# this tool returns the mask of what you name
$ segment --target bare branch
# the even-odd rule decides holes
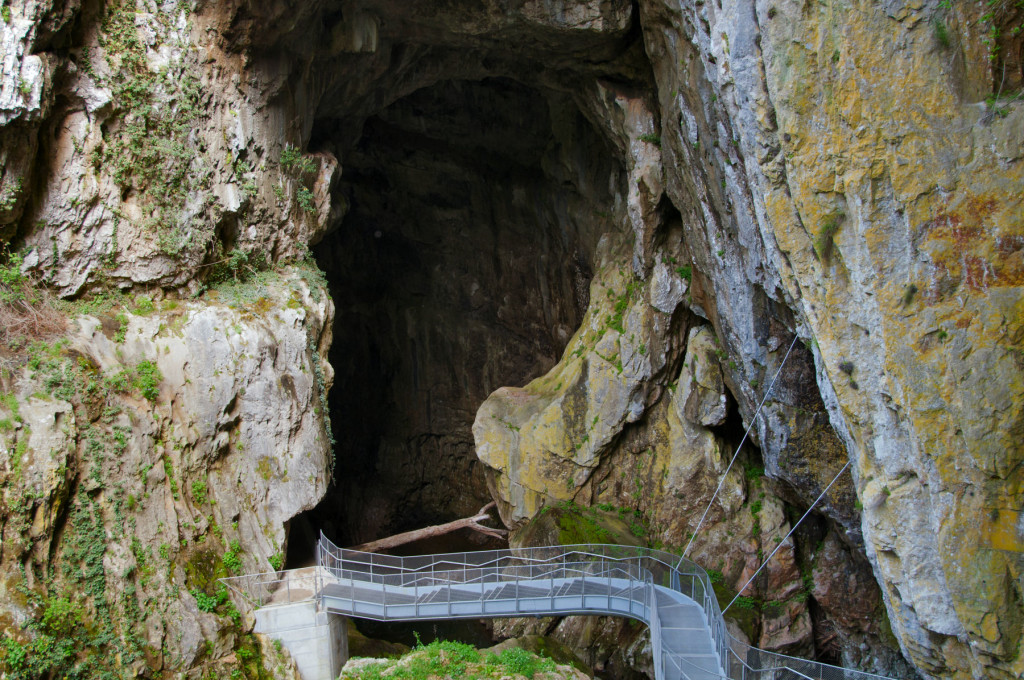
[[[502,539],[506,538],[508,534],[507,530],[484,526],[481,522],[491,519],[489,511],[495,507],[496,503],[492,501],[483,507],[473,516],[460,519],[451,522],[397,534],[384,538],[351,547],[350,549],[366,552],[378,552],[416,541],[447,534],[464,528],[473,530],[491,537]]]

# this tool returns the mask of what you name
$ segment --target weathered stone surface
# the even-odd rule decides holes
[[[833,5],[784,0],[418,3],[379,0],[79,3],[20,0],[6,3],[0,34],[0,239],[26,252],[25,270],[63,297],[110,291],[196,293],[227,263],[286,262],[322,238],[321,259],[359,245],[338,267],[367,273],[332,282],[335,297],[353,282],[345,311],[346,331],[346,400],[333,409],[370,432],[345,454],[374,450],[371,469],[391,470],[407,500],[370,502],[357,522],[384,530],[422,501],[441,514],[484,494],[470,439],[475,438],[505,522],[523,524],[552,502],[607,503],[641,512],[653,538],[684,545],[748,423],[752,436],[693,546],[734,587],[757,566],[759,541],[788,529],[786,509],[813,503],[848,460],[852,469],[824,496],[812,521],[829,525],[828,567],[852,575],[848,588],[871,588],[858,553],[868,557],[898,644],[927,675],[1013,677],[1023,674],[1021,443],[1024,439],[1022,343],[1022,107],[1019,99],[998,99],[1021,85],[1019,7],[928,1]],[[297,460],[237,477],[268,508],[251,513],[223,475],[236,442],[312,447],[308,377],[292,365],[319,366],[299,348],[272,359],[278,336],[238,313],[239,337],[224,332],[222,313],[196,301],[187,335],[172,343],[147,322],[131,317],[122,346],[93,324],[74,332],[81,371],[98,376],[152,360],[177,381],[165,411],[136,396],[105,417],[99,399],[39,398],[11,383],[21,412],[2,433],[6,474],[25,472],[32,496],[12,496],[4,515],[3,561],[47,563],[59,516],[109,502],[110,488],[82,467],[82,442],[94,428],[133,451],[154,451],[147,471],[109,473],[144,488],[183,517],[169,485],[176,475],[210,474],[209,492],[264,558],[283,536],[258,531],[313,503],[322,486],[296,481]],[[866,616],[846,617],[832,604],[841,584],[821,585],[813,593],[842,641],[841,658],[881,672],[903,673]],[[173,655],[146,660],[155,669],[187,666],[218,623],[183,592],[178,605],[197,625],[153,614],[144,626],[152,645],[181,633]],[[781,602],[750,633],[759,642],[806,652],[810,633],[801,603]],[[806,552],[786,544],[765,582],[790,594]],[[111,573],[122,573],[140,560],[123,544],[106,555]],[[373,275],[377,239],[404,254]],[[184,520],[196,537],[213,525],[206,511]],[[220,382],[236,362],[257,377]],[[363,399],[367,376],[387,382],[388,388]],[[147,529],[142,545],[159,547],[162,533]],[[521,169],[534,183],[509,180],[507,168]],[[531,245],[511,258],[510,235]],[[10,619],[24,618],[25,603],[11,601]],[[384,296],[369,295],[384,280],[397,282]],[[763,409],[754,411],[788,355]],[[265,299],[289,293],[279,280]],[[281,398],[293,406],[263,417]],[[368,419],[384,403],[391,419]]]
[[[632,273],[612,268],[605,260],[591,286],[591,306],[581,326],[567,348],[564,360],[553,371],[522,388],[502,388],[491,395],[477,412],[474,428],[478,456],[495,474],[490,479],[504,522],[511,526],[535,515],[544,505],[574,498],[600,461],[600,455],[627,422],[635,422],[642,414],[645,401],[645,380],[652,375],[652,363],[659,363],[659,357],[647,352],[652,314],[644,301],[636,298]]]
[[[105,21],[98,29],[64,36],[60,26],[80,18],[78,2],[56,9],[49,3],[28,1],[11,6],[12,20],[0,26],[5,46],[0,113],[0,157],[4,159],[2,225],[28,219],[35,227],[22,231],[26,270],[45,278],[60,295],[69,296],[112,284],[125,288],[136,285],[195,290],[213,263],[235,248],[271,261],[290,258],[301,252],[299,245],[317,241],[332,218],[328,197],[338,162],[327,153],[311,159],[308,173],[284,162],[286,146],[298,146],[293,102],[276,100],[269,107],[253,107],[250,102],[272,95],[272,83],[238,78],[238,57],[224,52],[216,34],[198,29],[218,22],[218,11],[195,15],[191,2],[110,4],[96,17],[91,11],[83,21]],[[66,51],[46,51],[56,32],[75,49],[70,58]],[[38,140],[35,132],[44,122],[54,133]],[[51,113],[52,101],[59,94],[67,99]],[[46,167],[38,177],[31,173],[37,161]],[[23,214],[25,200],[31,197],[31,214]]]
[[[702,327],[691,329],[687,346],[688,366],[684,366],[683,372],[677,385],[679,396],[674,403],[683,405],[685,420],[706,427],[721,425],[725,422],[727,414],[726,393],[721,368],[716,356],[717,340],[707,327]],[[682,414],[678,414],[682,420]]]
[[[196,594],[209,597],[217,588],[214,576],[269,569],[268,560],[283,557],[288,519],[313,506],[326,489],[330,465],[322,396],[331,385],[331,368],[321,356],[329,345],[333,307],[323,288],[311,287],[294,272],[279,275],[247,290],[253,297],[240,301],[227,289],[211,291],[200,301],[143,305],[144,313],[123,313],[121,318],[80,316],[62,343],[35,349],[36,355],[15,377],[5,403],[12,429],[1,433],[0,464],[4,480],[3,551],[0,555],[0,571],[6,579],[22,570],[30,588],[46,574],[50,596],[79,597],[101,590],[106,601],[128,617],[120,624],[98,621],[148,644],[146,663],[154,667],[178,668],[199,662],[207,644],[228,654],[237,634],[223,610],[217,615],[197,606]],[[82,541],[100,541],[98,572],[78,573]],[[17,621],[21,611],[16,601],[6,600],[1,616]],[[149,366],[160,373],[151,385],[139,381]]]
[[[1009,105],[996,117],[983,111],[989,73],[981,33],[966,28],[981,20],[975,9],[920,2],[889,13],[880,6],[840,9],[760,2],[676,8],[675,4],[643,3],[641,22],[687,36],[673,42],[656,29],[645,32],[661,92],[688,89],[667,53],[688,61],[713,90],[682,95],[685,121],[710,116],[718,122],[718,150],[735,138],[738,158],[713,161],[731,187],[738,239],[747,252],[737,259],[725,245],[724,264],[799,313],[806,333],[813,336],[819,387],[833,424],[853,460],[858,494],[865,505],[864,538],[897,636],[910,659],[927,673],[1019,675],[1019,605],[992,610],[990,602],[1019,602],[1019,585],[1009,585],[1021,571],[1020,552],[992,548],[992,507],[1005,507],[1019,485],[1021,366],[1013,357],[1021,339],[1018,241],[1023,207],[1019,194],[1021,165],[1003,160],[1014,155],[1004,125],[1020,129],[1021,106]],[[759,355],[743,338],[750,311],[734,297],[751,286],[715,266],[713,259],[698,266],[713,281],[718,319],[728,345],[738,336],[745,375],[751,375],[745,358]],[[785,463],[771,415],[757,424],[769,472],[786,479]],[[661,133],[676,167],[693,151],[693,129],[670,125]],[[933,33],[937,21],[957,34],[956,44],[946,52]],[[706,254],[716,253],[714,223],[705,224]],[[741,390],[736,399],[749,412],[749,397]],[[669,175],[669,194],[681,196]]]

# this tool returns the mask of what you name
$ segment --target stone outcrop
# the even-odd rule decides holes
[[[788,371],[754,427],[769,476],[784,483],[779,493],[802,505],[814,500],[849,454],[855,477],[826,499],[825,514],[844,528],[851,546],[863,542],[884,593],[890,620],[905,654],[925,673],[1019,674],[1018,648],[1020,552],[1015,510],[1004,511],[1019,467],[1020,366],[1018,250],[1021,201],[1009,187],[1019,184],[1019,103],[984,104],[992,74],[977,26],[993,21],[966,9],[929,4],[813,9],[799,3],[664,4],[640,3],[645,45],[656,77],[665,191],[686,224],[686,265],[693,268],[691,312],[710,319],[722,343],[724,380],[748,423],[764,386],[778,366],[789,340],[786,326],[808,339],[815,369],[808,375],[808,352],[797,346],[797,372]],[[557,442],[577,414],[571,409],[547,413],[528,399],[547,379],[515,391],[499,390],[485,403],[476,422],[483,457],[493,461],[495,487],[509,505],[508,518],[526,517],[543,503],[571,494],[540,468],[517,469],[515,459],[531,460],[539,448],[552,460],[580,463],[578,449]],[[633,274],[653,288],[657,249],[632,256]],[[487,415],[513,414],[504,430],[530,432],[515,442]],[[559,424],[543,445],[530,438],[553,420]],[[553,377],[580,361],[571,345]],[[585,395],[602,387],[585,379],[574,388]],[[944,46],[935,33],[940,25],[956,35]],[[854,485],[865,515],[859,523],[853,501]],[[596,456],[615,456],[615,443]]]
[[[812,338],[820,390],[832,424],[852,458],[867,553],[882,586],[891,622],[906,654],[924,673],[1011,676],[1021,673],[1019,585],[1021,535],[1004,530],[1016,521],[1014,494],[1020,469],[1020,254],[1017,247],[1023,207],[1019,193],[1008,188],[1020,184],[1020,103],[986,105],[999,56],[981,34],[994,20],[977,8],[930,3],[811,9],[797,2],[701,6],[679,17],[682,29],[699,47],[700,66],[718,94],[718,102],[701,101],[718,116],[727,115],[744,158],[741,164],[756,229],[747,231],[739,219],[738,241],[756,236],[764,257],[747,247],[746,268],[761,262],[766,292],[777,286]],[[768,471],[775,474],[772,428],[759,424]],[[663,135],[680,154],[692,148],[685,130]],[[739,333],[724,333],[744,357],[758,356]],[[658,70],[660,92],[681,82]],[[718,296],[719,310],[738,308]],[[711,275],[720,289],[730,277]],[[939,26],[954,36],[943,42]]]
[[[94,614],[96,625],[121,638],[119,651],[134,668],[167,669],[191,664],[238,644],[226,601],[216,601],[217,577],[268,569],[283,557],[286,521],[314,504],[326,488],[330,460],[322,397],[331,383],[331,368],[321,356],[330,342],[332,305],[324,290],[291,272],[243,290],[211,290],[202,301],[154,303],[140,296],[135,313],[73,317],[66,337],[30,346],[27,368],[5,377],[4,501],[2,567],[5,583],[21,572],[29,585],[45,580],[48,602],[64,597]],[[34,600],[12,591],[5,613],[17,619]]]
[[[101,6],[27,1],[8,4],[10,20],[3,23],[4,75],[0,104],[4,169],[0,221],[10,239],[18,222],[35,225],[19,234],[27,269],[44,280],[61,296],[73,296],[102,286],[138,286],[197,292],[203,279],[201,267],[236,249],[272,260],[297,256],[322,233],[330,217],[329,191],[338,162],[327,154],[304,159],[288,154],[300,144],[305,124],[295,118],[296,105],[278,91],[285,83],[241,78],[242,58],[224,51],[224,42],[206,39],[203,27],[218,16],[199,17],[192,2],[167,3],[118,1]]]

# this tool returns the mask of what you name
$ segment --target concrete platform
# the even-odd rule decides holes
[[[318,608],[317,600],[311,599],[305,601],[283,604],[274,604],[255,610],[256,622],[254,631],[280,641],[295,661],[303,680],[336,680],[348,656],[348,644],[345,618]]]

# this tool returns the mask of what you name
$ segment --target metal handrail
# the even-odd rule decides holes
[[[343,581],[353,585],[344,602],[350,601],[352,614],[360,603],[382,608],[382,617],[388,618],[388,607],[409,607],[395,602],[397,594],[409,599],[408,589],[413,590],[413,617],[420,617],[420,595],[447,588],[445,599],[431,603],[445,605],[448,617],[469,616],[452,610],[465,602],[478,602],[486,617],[487,603],[515,603],[514,613],[504,610],[493,615],[560,613],[602,613],[635,618],[650,626],[656,678],[687,677],[696,670],[734,680],[771,680],[786,677],[820,680],[885,680],[882,676],[760,650],[737,640],[729,634],[709,576],[698,564],[674,554],[647,548],[590,544],[496,550],[403,557],[341,549],[320,534],[315,572],[317,598],[321,595],[325,583]],[[721,666],[713,671],[694,663],[679,651],[666,648],[657,599],[659,589],[681,593],[700,607],[708,635]],[[286,572],[275,572],[223,580],[255,607],[265,605]],[[584,584],[579,599],[581,609],[558,606],[558,588],[574,580]],[[588,604],[587,583],[606,586],[606,608]],[[524,582],[545,585],[548,594],[542,598],[519,595]],[[520,610],[521,602],[550,598],[550,608]],[[514,584],[512,597],[488,597],[499,589],[488,584]],[[373,601],[356,598],[355,583],[371,586]],[[451,600],[455,588],[464,599],[479,584],[479,593],[470,600]],[[616,582],[626,584],[616,591]]]

